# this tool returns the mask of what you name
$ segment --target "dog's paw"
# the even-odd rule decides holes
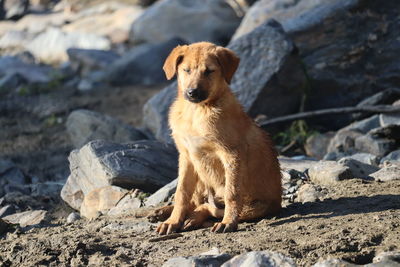
[[[224,233],[237,231],[238,227],[238,223],[234,222],[229,223],[225,223],[221,222],[222,223],[215,223],[211,231],[213,232],[220,233]]]
[[[156,230],[160,235],[163,235],[173,233],[177,231],[180,227],[180,223],[169,222],[168,220],[159,225]]]

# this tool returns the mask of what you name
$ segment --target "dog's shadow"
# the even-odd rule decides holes
[[[365,214],[390,210],[400,210],[400,195],[376,195],[374,196],[368,196],[346,197],[335,199],[328,199],[318,202],[296,203],[291,204],[284,208],[280,214],[276,217],[276,221],[269,224],[269,225],[274,226],[280,225],[301,220],[325,218],[326,219],[339,216],[343,216],[353,214]]]

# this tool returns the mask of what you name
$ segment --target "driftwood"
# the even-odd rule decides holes
[[[295,114],[278,117],[271,119],[261,119],[257,121],[257,124],[262,127],[264,126],[268,126],[279,123],[309,118],[318,116],[338,114],[366,112],[373,113],[389,113],[400,112],[400,106],[384,105],[378,105],[374,106],[352,107],[346,107],[326,109],[299,113]]]

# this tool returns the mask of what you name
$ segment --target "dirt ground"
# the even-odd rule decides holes
[[[240,224],[238,232],[222,234],[211,233],[209,228],[186,232],[176,239],[152,242],[157,235],[154,231],[155,225],[148,223],[146,219],[133,215],[111,218],[104,217],[91,221],[82,220],[67,225],[63,219],[54,220],[47,226],[31,229],[25,232],[20,228],[0,241],[0,265],[7,266],[80,266],[84,265],[101,266],[136,266],[161,265],[171,257],[196,255],[216,247],[222,252],[234,255],[254,250],[269,250],[281,252],[294,258],[299,266],[309,266],[321,258],[331,257],[344,259],[357,264],[370,263],[375,254],[382,251],[400,250],[400,180],[384,183],[363,181],[354,179],[342,182],[329,190],[328,198],[321,202],[301,204],[292,204],[285,208],[278,217],[266,219],[257,222]]]
[[[184,233],[175,239],[151,242],[157,235],[154,230],[156,225],[149,223],[146,219],[133,214],[122,217],[102,217],[92,221],[80,220],[71,224],[66,223],[65,218],[71,210],[62,202],[58,202],[51,212],[47,223],[39,227],[28,229],[16,228],[0,238],[0,266],[87,266],[136,266],[161,265],[171,257],[196,255],[216,247],[222,252],[235,255],[254,250],[270,250],[283,253],[294,258],[300,266],[308,266],[314,263],[320,258],[334,257],[344,259],[354,263],[363,264],[371,262],[374,255],[380,251],[400,250],[400,181],[382,183],[354,179],[341,182],[336,186],[328,188],[327,198],[321,202],[301,204],[297,203],[287,206],[278,217],[266,219],[256,222],[240,224],[238,233],[212,234],[208,228]],[[132,88],[105,90],[84,94],[72,93],[64,90],[38,96],[8,98],[0,100],[0,156],[12,159],[26,173],[44,181],[65,179],[68,174],[68,164],[67,157],[72,148],[64,126],[66,118],[70,111],[79,108],[86,108],[105,113],[136,126],[141,124],[141,109],[146,100],[162,87],[155,88]]]

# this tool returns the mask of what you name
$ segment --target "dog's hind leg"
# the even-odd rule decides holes
[[[213,205],[208,203],[204,203],[199,206],[193,211],[189,214],[187,219],[186,220],[183,225],[182,230],[189,230],[196,229],[202,226],[203,224],[209,217],[222,218],[224,214],[224,209],[220,209]]]
[[[241,221],[250,221],[263,218],[264,217],[268,215],[273,215],[278,213],[280,209],[280,204],[273,203],[257,202],[255,203],[250,204],[252,205],[244,205],[240,214],[239,219]]]

